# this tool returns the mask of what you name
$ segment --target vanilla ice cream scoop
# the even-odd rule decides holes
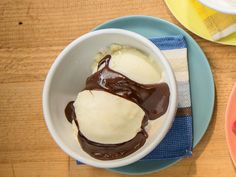
[[[109,64],[109,67],[114,70],[137,82],[143,84],[149,84],[158,83],[161,78],[161,74],[160,70],[156,69],[159,67],[156,64],[156,68],[153,64],[151,59],[140,51],[136,49],[132,48],[125,48],[115,52],[110,56],[112,56],[111,60]]]
[[[157,64],[153,60],[152,58],[138,50],[134,48],[123,46],[117,45],[113,45],[110,47],[110,51],[111,59],[109,65],[109,66],[112,70],[116,71],[137,82],[143,84],[152,84],[160,82],[162,78],[162,72]],[[96,72],[98,68],[98,64],[94,65],[93,72]],[[102,57],[102,55],[97,57],[97,63]]]
[[[108,92],[92,90],[92,91],[85,90],[79,93],[77,98],[74,104],[76,116],[79,123],[79,128],[82,134],[88,139],[92,141],[104,144],[113,144],[122,143],[127,141],[131,139],[139,132],[141,128],[141,124],[144,116],[144,111],[136,104],[132,102],[118,96],[108,93]]]

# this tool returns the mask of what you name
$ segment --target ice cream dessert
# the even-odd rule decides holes
[[[93,66],[93,74],[87,78],[85,87],[78,95],[75,101],[69,102],[65,109],[65,114],[69,122],[73,125],[75,133],[82,148],[86,152],[91,156],[97,159],[104,160],[111,160],[125,157],[142,147],[148,137],[148,133],[145,128],[149,120],[154,120],[163,115],[167,111],[170,93],[168,84],[164,82],[163,73],[160,68],[151,57],[134,48],[117,45],[112,45],[101,53],[97,54],[95,63]]]

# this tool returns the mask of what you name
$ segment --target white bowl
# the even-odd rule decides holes
[[[199,0],[200,2],[206,6],[208,6],[210,8],[223,13],[232,14],[236,14],[236,0]]]
[[[118,167],[130,164],[142,158],[154,149],[166,135],[173,122],[177,105],[177,95],[175,78],[172,69],[157,47],[147,39],[136,33],[119,29],[106,29],[88,33],[75,40],[66,47],[55,60],[48,73],[43,90],[43,110],[46,123],[49,130],[53,138],[63,151],[64,151],[70,156],[86,164],[93,166],[104,168],[111,168]],[[130,46],[141,50],[154,58],[164,71],[167,83],[170,89],[170,98],[168,110],[162,117],[154,121],[150,124],[148,132],[149,136],[145,144],[139,150],[124,158],[113,160],[104,161],[95,159],[82,150],[73,133],[71,125],[67,120],[64,114],[64,109],[68,102],[75,99],[79,91],[81,91],[85,86],[86,79],[91,73],[91,66],[94,61],[94,56],[98,52],[114,43]]]

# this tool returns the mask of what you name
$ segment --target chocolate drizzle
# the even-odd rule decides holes
[[[79,131],[78,135],[78,139],[84,151],[85,151],[93,157],[102,160],[109,160],[121,158],[126,156],[134,152],[140,148],[145,142],[148,136],[144,128],[148,124],[148,120],[153,120],[163,115],[166,111],[168,107],[170,94],[168,85],[166,83],[152,84],[146,84],[146,85],[138,83],[128,78],[122,74],[113,70],[109,68],[110,55],[106,55],[98,64],[98,71],[87,78],[85,90],[102,90],[121,97],[133,102],[140,106],[144,110],[145,114],[142,122],[141,131],[132,139],[126,142],[117,144],[102,144],[90,141]],[[74,120],[79,130],[79,125],[76,119],[76,116],[74,111],[73,102],[69,102],[65,109],[65,114],[67,118],[70,123]]]
[[[105,63],[105,67],[87,78],[85,90],[102,90],[124,98],[135,103],[141,107],[145,112],[147,117],[151,120],[155,119],[159,117],[165,113],[168,107],[169,99],[169,88],[166,83],[154,84],[141,84],[134,81],[128,78],[122,74],[115,71],[109,68],[109,62],[112,56],[108,55],[99,62],[98,68]]]
[[[148,136],[145,130],[141,130],[143,131],[138,132],[136,136],[132,139],[126,142],[117,144],[102,144],[94,142],[89,140],[84,136],[83,136],[81,132],[78,133],[78,139],[81,145],[81,147],[93,157],[102,160],[109,160],[121,158],[127,156],[132,153],[139,149],[142,145],[143,146]]]
[[[74,121],[77,127],[79,127],[78,120],[77,122],[74,106],[73,105],[74,101],[70,101],[67,105],[65,109],[65,114],[67,119],[71,124],[74,119]]]

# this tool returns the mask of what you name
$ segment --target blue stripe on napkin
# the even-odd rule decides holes
[[[183,157],[187,157],[192,155],[192,118],[193,117],[190,116],[186,117],[176,117],[172,127],[166,136],[162,141],[154,150],[141,160],[150,160],[156,159],[154,160],[161,159],[159,160],[168,159],[173,159]]]
[[[157,38],[151,38],[150,40],[161,50],[171,50],[176,49],[187,48],[186,41],[185,43],[184,36],[180,35],[176,35],[178,36],[172,36]]]

